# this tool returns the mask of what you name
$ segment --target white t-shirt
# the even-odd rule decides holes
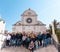
[[[11,37],[8,33],[7,38],[8,41],[9,39],[10,41]]]
[[[23,36],[22,38],[23,42],[27,37],[25,36]]]

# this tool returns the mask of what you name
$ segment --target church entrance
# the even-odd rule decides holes
[[[34,32],[34,30],[33,26],[24,26],[24,27],[23,31],[26,32]]]

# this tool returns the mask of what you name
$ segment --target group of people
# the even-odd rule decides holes
[[[51,34],[47,32],[40,33],[42,32],[36,33],[31,32],[33,33],[31,33],[27,32],[29,33],[22,32],[24,33],[7,33],[6,36],[7,34],[6,42],[6,46],[16,46],[14,47],[19,46],[21,46],[22,45],[28,49],[32,52],[42,46],[42,47],[46,47],[47,45],[51,44]]]

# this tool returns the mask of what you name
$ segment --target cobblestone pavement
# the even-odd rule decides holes
[[[7,47],[1,50],[0,51],[1,52],[31,52],[25,48],[21,46],[22,47]],[[58,52],[54,46],[52,45],[51,45],[47,47],[39,48],[40,49],[33,51],[36,52]]]

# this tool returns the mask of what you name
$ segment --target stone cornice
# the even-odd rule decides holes
[[[47,26],[44,24],[32,24],[30,25],[26,24],[16,25],[16,24],[12,26]]]

